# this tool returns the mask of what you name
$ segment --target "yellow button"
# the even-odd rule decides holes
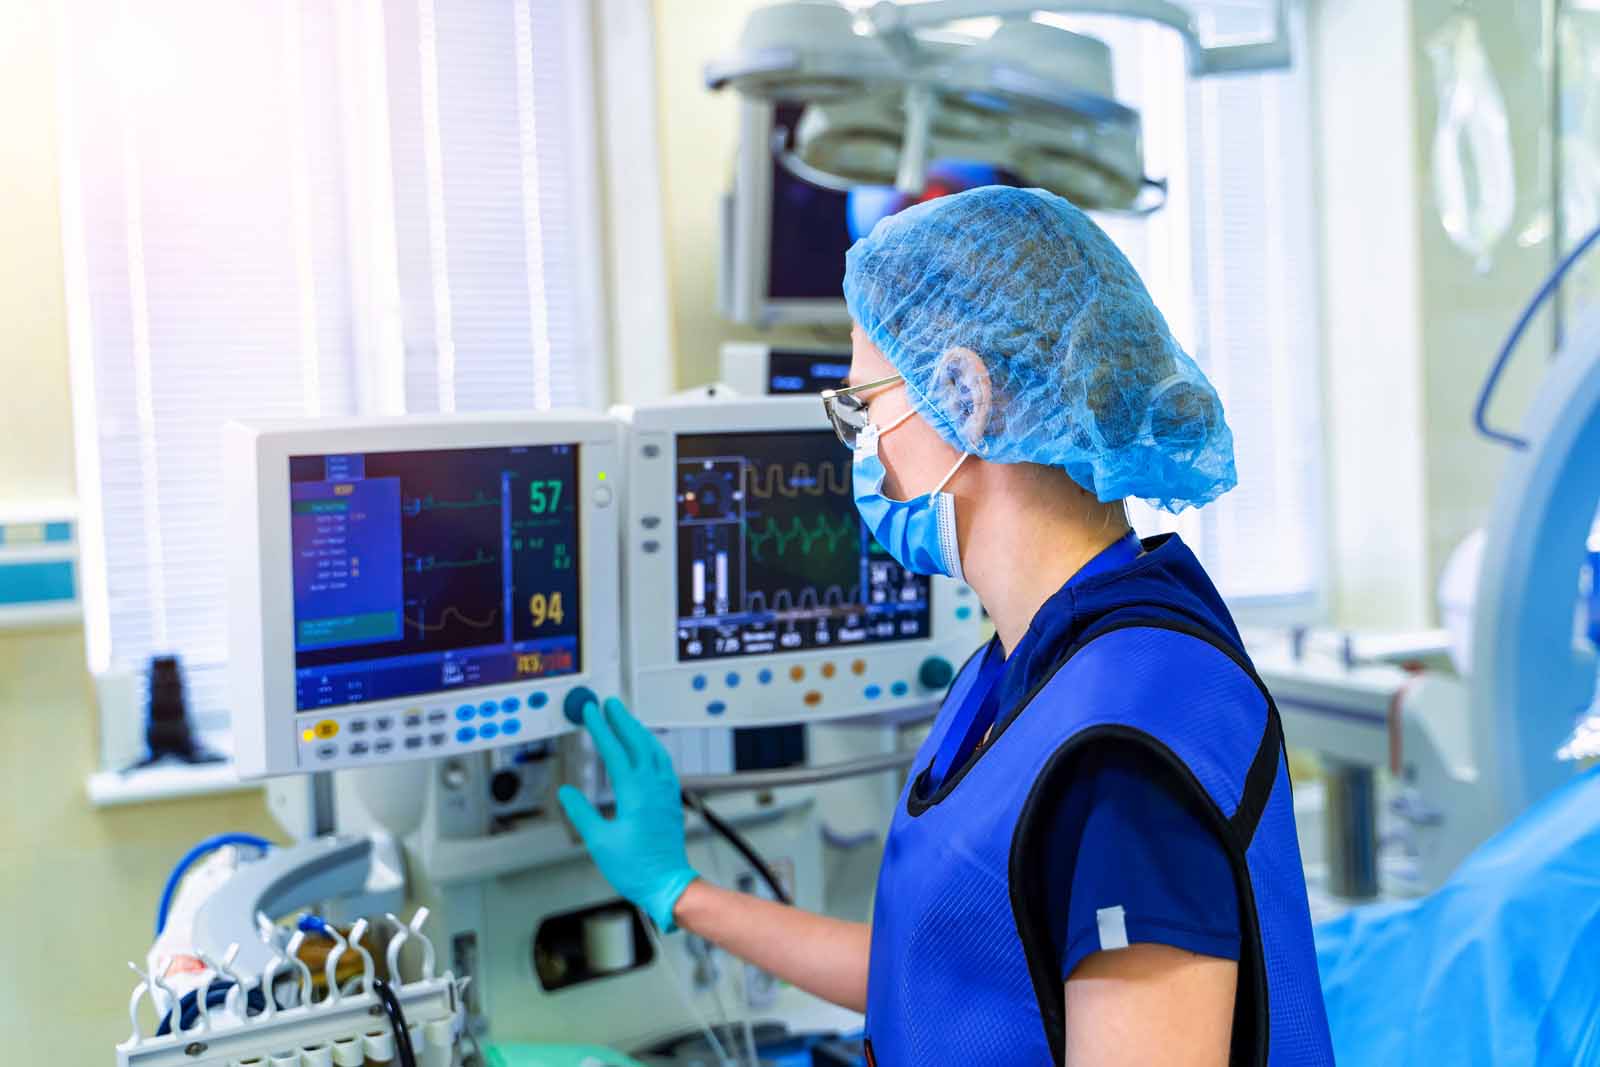
[[[823,677],[829,679],[833,678],[836,673],[836,666],[831,662],[826,662],[821,665],[820,671]]]
[[[803,699],[804,703],[808,706],[815,706],[821,703],[823,697],[820,691],[812,690],[805,693]]]
[[[339,726],[337,722],[332,720],[324,720],[316,724],[315,729],[315,734],[318,739],[323,740],[327,740],[336,736],[339,731]]]
[[[315,729],[307,727],[302,733],[302,737],[303,741],[309,743],[315,740]]]
[[[852,673],[858,676],[862,675],[866,672],[867,665],[865,661],[861,659],[856,659],[851,664],[851,669]]]
[[[805,676],[805,670],[803,666],[795,665],[790,668],[789,675],[793,681],[798,682],[802,680]]]

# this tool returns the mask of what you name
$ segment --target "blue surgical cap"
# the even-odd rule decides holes
[[[929,201],[882,220],[848,252],[843,294],[854,320],[906,380],[913,407],[955,447],[994,462],[1030,462],[1064,468],[1073,480],[1105,502],[1134,496],[1173,512],[1208,503],[1237,484],[1232,439],[1217,393],[1198,366],[1178,345],[1131,264],[1101,229],[1067,200],[1042,190],[989,186]],[[989,374],[988,409],[961,366],[969,354],[979,358]]]

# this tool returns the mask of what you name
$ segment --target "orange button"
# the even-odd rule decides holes
[[[815,706],[821,703],[823,698],[822,693],[816,690],[812,690],[805,693],[803,699],[804,703],[808,706]]]
[[[820,671],[823,677],[829,679],[833,678],[836,673],[836,666],[831,662],[826,662],[821,665]]]
[[[789,675],[793,681],[798,682],[802,680],[805,676],[805,670],[803,666],[795,665],[790,668]]]
[[[866,672],[867,665],[865,661],[861,659],[856,659],[851,664],[851,669],[852,673],[858,676],[862,675]]]
[[[323,720],[316,724],[315,729],[315,734],[318,739],[323,740],[327,740],[336,736],[339,731],[339,726],[337,722],[332,720]]]

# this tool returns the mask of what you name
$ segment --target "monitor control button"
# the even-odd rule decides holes
[[[642,541],[641,550],[647,554],[656,554],[660,549],[660,543],[654,539]]]
[[[598,703],[598,698],[594,692],[587,687],[580,686],[568,691],[563,703],[563,713],[566,719],[575,726],[582,724],[584,707],[592,703]]]
[[[613,502],[613,494],[611,489],[606,486],[600,486],[593,489],[592,498],[595,505],[602,508],[607,507]]]
[[[654,530],[658,528],[661,522],[661,517],[654,515],[646,515],[641,517],[641,524],[644,529],[649,530]]]

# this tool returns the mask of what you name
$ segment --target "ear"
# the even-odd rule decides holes
[[[972,349],[964,347],[952,347],[944,352],[936,364],[934,379],[934,400],[950,417],[961,440],[972,452],[977,453],[989,425],[992,411],[992,382],[986,364]]]

